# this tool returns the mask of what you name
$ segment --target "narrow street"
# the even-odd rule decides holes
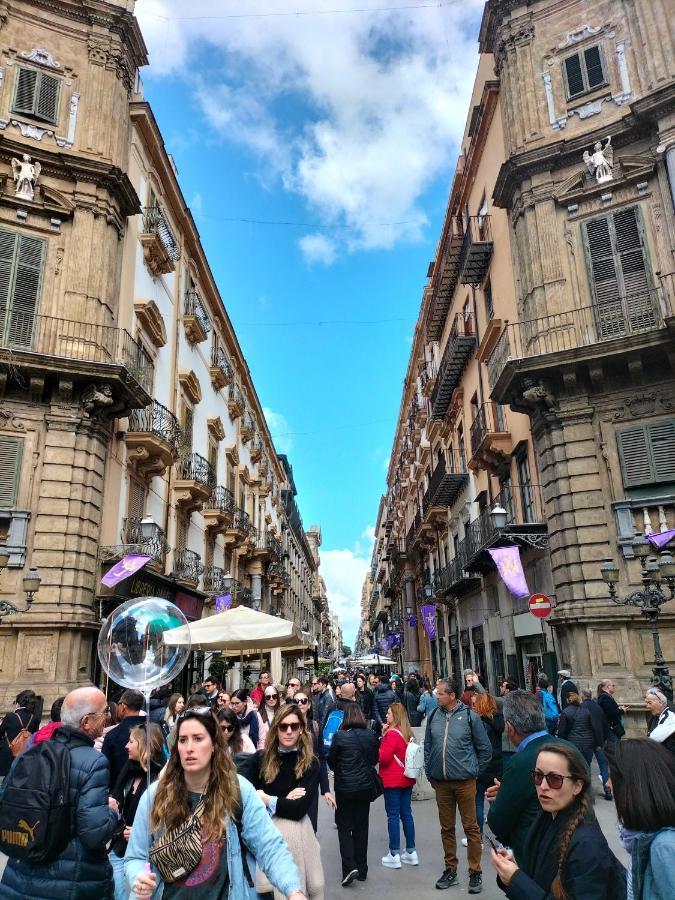
[[[434,799],[413,803],[418,853],[420,861],[419,867],[403,866],[399,871],[382,867],[380,860],[387,851],[387,826],[382,797],[371,806],[369,848],[369,874],[366,883],[356,881],[347,889],[340,887],[341,871],[337,832],[333,823],[333,814],[321,803],[319,817],[319,839],[326,882],[325,900],[345,899],[351,893],[360,898],[386,895],[387,900],[420,900],[424,898],[468,896],[468,876],[465,847],[458,846],[460,884],[441,893],[433,887],[443,868],[442,855],[436,805]],[[597,768],[594,764],[595,806],[596,815],[613,851],[624,865],[628,857],[618,842],[616,830],[616,814],[613,802],[605,801],[600,791]],[[483,852],[483,891],[481,895],[486,900],[504,899],[504,894],[497,886],[489,855],[489,846]],[[458,844],[463,835],[458,815]]]

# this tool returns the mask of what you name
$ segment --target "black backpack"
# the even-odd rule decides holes
[[[0,805],[0,850],[11,858],[34,864],[48,863],[54,860],[64,851],[72,837],[72,814],[69,790],[71,761],[69,749],[65,743],[56,739],[50,739],[31,746],[18,757],[5,780]]]

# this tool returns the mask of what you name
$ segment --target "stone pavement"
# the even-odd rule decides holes
[[[348,888],[341,887],[341,869],[337,833],[333,823],[333,814],[321,800],[320,806],[318,835],[326,881],[325,900],[349,900],[363,900],[367,897],[386,896],[387,900],[442,900],[468,896],[468,874],[465,848],[458,846],[460,884],[443,892],[435,890],[434,883],[444,869],[436,805],[434,799],[413,802],[413,812],[416,828],[416,840],[420,865],[416,867],[403,866],[400,870],[385,869],[381,864],[380,859],[388,850],[387,826],[383,802],[381,798],[370,806],[369,873],[367,881],[363,883],[356,881]],[[596,766],[594,762],[593,776],[596,815],[613,851],[625,866],[628,857],[616,838],[616,816],[614,804],[603,799]],[[483,854],[483,891],[480,896],[486,900],[503,900],[505,895],[496,885],[494,871],[490,862],[489,848],[486,844]],[[463,835],[458,815],[458,844]]]

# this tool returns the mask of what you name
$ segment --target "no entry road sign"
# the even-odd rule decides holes
[[[529,608],[532,614],[540,618],[546,618],[551,614],[552,608],[551,600],[545,595],[538,593],[531,595],[529,602]]]

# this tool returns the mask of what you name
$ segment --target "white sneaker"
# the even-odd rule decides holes
[[[403,851],[400,855],[400,859],[402,863],[409,865],[415,866],[419,864],[418,857],[416,850],[414,850],[409,853],[408,851]]]
[[[386,856],[382,857],[381,861],[383,866],[394,869],[401,869],[401,856],[398,854],[394,854],[392,855],[390,851]]]
[[[461,841],[463,847],[468,847],[468,840],[465,836],[465,838],[462,838]],[[481,838],[481,848],[483,845],[483,841]]]

